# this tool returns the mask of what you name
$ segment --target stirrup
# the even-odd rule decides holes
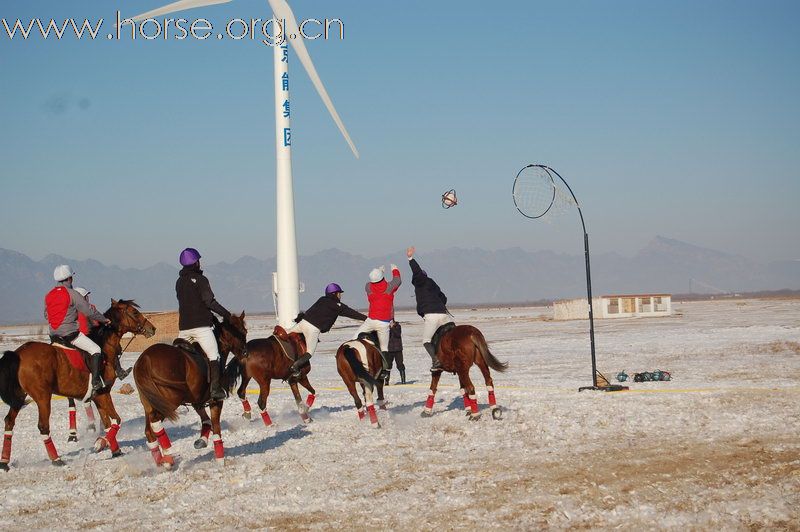
[[[133,368],[132,367],[127,369],[122,368],[117,372],[115,372],[117,380],[123,380],[129,376]]]

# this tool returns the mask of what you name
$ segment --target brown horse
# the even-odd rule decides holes
[[[198,449],[206,447],[211,431],[216,460],[224,460],[224,447],[221,437],[220,418],[223,401],[210,400],[210,386],[208,376],[208,362],[199,346],[195,345],[196,354],[190,354],[185,349],[166,344],[156,344],[147,348],[136,361],[133,372],[145,414],[145,436],[156,465],[171,468],[174,464],[174,457],[170,454],[171,442],[162,424],[165,419],[174,420],[178,419],[177,408],[182,405],[192,405],[202,420],[201,436],[193,445]],[[224,358],[230,351],[239,356],[245,355],[247,331],[244,312],[239,316],[232,315],[230,319],[216,324],[214,328],[222,358],[220,362],[224,366]],[[227,373],[221,377],[221,384],[227,388],[228,378]],[[210,419],[204,407],[210,405],[211,415]]]
[[[306,352],[306,345],[302,333],[290,333],[287,338],[288,342],[281,342],[275,334],[267,338],[250,340],[247,344],[247,356],[232,359],[226,372],[230,374],[231,384],[241,375],[241,382],[236,393],[242,402],[244,419],[251,419],[251,407],[246,395],[247,385],[252,377],[258,382],[260,388],[258,402],[264,424],[268,427],[273,424],[267,409],[267,401],[270,391],[271,381],[275,379],[287,380],[290,368],[297,356]],[[313,405],[315,398],[315,390],[310,384],[308,377],[312,365],[308,364],[301,368],[301,377],[297,379],[288,379],[289,384],[295,399],[299,415],[304,423],[310,423],[312,420],[308,414],[309,408]],[[304,403],[298,388],[298,383],[308,390],[309,394]]]
[[[458,375],[466,413],[472,420],[477,420],[480,416],[475,393],[475,388],[469,376],[469,371],[473,363],[477,365],[484,377],[488,392],[488,399],[493,419],[501,419],[502,411],[496,402],[492,378],[489,369],[503,372],[508,368],[508,364],[500,362],[490,351],[483,335],[477,328],[469,325],[459,325],[442,334],[437,351],[438,358],[444,371],[454,373]],[[422,416],[427,417],[432,415],[435,394],[442,371],[433,373],[430,390]]]
[[[90,374],[73,367],[62,349],[42,342],[28,342],[14,351],[7,351],[0,360],[0,398],[11,407],[5,419],[5,432],[0,469],[7,470],[10,459],[12,436],[16,418],[25,401],[25,397],[29,395],[38,406],[38,427],[49,457],[54,465],[64,465],[58,454],[50,436],[50,422],[51,398],[53,394],[76,398],[86,398],[90,389]],[[98,451],[108,445],[114,457],[122,454],[116,439],[120,427],[121,419],[114,407],[110,392],[115,379],[114,364],[109,361],[109,357],[118,357],[121,353],[120,339],[126,333],[142,334],[150,338],[155,332],[155,327],[141,314],[133,301],[112,301],[112,306],[104,314],[111,322],[111,326],[94,331],[90,337],[101,347],[106,362],[102,376],[106,386],[93,397],[106,430],[105,436],[98,439],[95,447]]]
[[[383,392],[384,380],[378,378],[382,368],[381,351],[376,347],[377,339],[369,340],[369,334],[356,340],[346,342],[339,347],[336,354],[337,369],[343,381],[354,400],[359,419],[365,419],[365,409],[357,390],[356,383],[360,383],[370,421],[373,428],[380,428],[373,400],[373,390],[377,386],[378,396],[378,404],[381,409],[386,410],[386,403]]]

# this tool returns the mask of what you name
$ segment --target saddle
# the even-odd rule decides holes
[[[358,335],[357,340],[365,340],[369,342],[374,346],[378,347],[379,343],[378,336],[376,331],[369,332],[363,332]]]
[[[72,341],[78,336],[78,332],[64,337],[56,335],[50,335],[51,345],[61,349],[72,366],[81,372],[90,373],[89,366],[89,354],[73,345]]]
[[[438,348],[441,341],[445,334],[456,327],[456,324],[453,322],[449,322],[442,325],[437,329],[432,338],[431,342],[434,348],[434,352],[438,352]]]
[[[206,377],[210,382],[210,369],[207,356],[200,345],[196,342],[192,343],[186,340],[179,338],[175,338],[172,345],[185,353],[200,369],[206,376]]]
[[[279,343],[284,354],[293,362],[305,353],[298,336],[301,336],[297,333],[290,335],[281,325],[276,325],[273,331],[273,335]]]

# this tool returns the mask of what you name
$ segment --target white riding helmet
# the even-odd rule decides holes
[[[84,298],[90,294],[91,292],[82,287],[75,287],[74,290],[80,294]]]
[[[69,265],[60,265],[55,268],[53,276],[55,281],[59,282],[64,281],[75,275],[75,274]]]
[[[376,283],[381,281],[384,277],[385,268],[382,265],[380,268],[376,268],[371,271],[369,275],[369,278],[372,283]]]

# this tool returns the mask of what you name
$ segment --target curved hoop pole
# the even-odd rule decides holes
[[[587,290],[587,299],[589,307],[590,337],[590,342],[592,369],[592,375],[593,385],[590,387],[580,387],[578,391],[582,391],[588,389],[608,391],[617,391],[627,389],[627,387],[614,385],[606,386],[598,386],[597,377],[595,341],[593,317],[592,290],[591,283],[589,242],[584,219],[580,205],[572,189],[563,177],[555,170],[545,165],[541,165],[548,173],[552,172],[561,180],[570,192],[578,210],[582,226],[584,239],[585,263]]]

